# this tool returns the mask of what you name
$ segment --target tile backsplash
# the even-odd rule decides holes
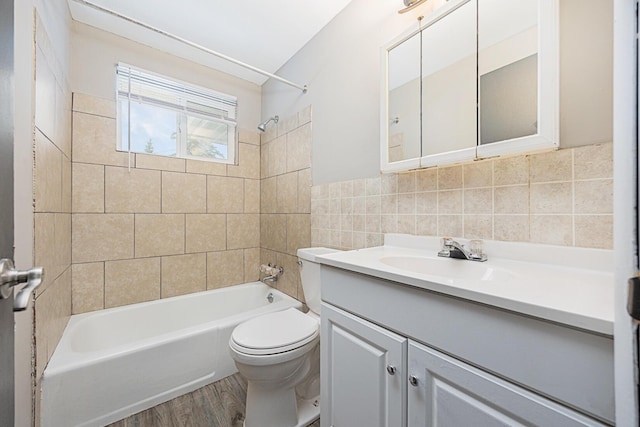
[[[548,244],[611,249],[613,245],[613,176],[612,143],[607,143],[529,155],[483,160],[453,166],[432,168],[404,173],[385,174],[379,177],[319,185],[312,187],[311,216],[311,244],[349,249],[381,245],[383,233],[400,233],[542,243]]]

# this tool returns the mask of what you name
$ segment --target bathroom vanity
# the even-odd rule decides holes
[[[485,241],[489,260],[484,263],[437,257],[439,239],[411,236],[385,235],[385,246],[322,256],[321,418],[323,426],[485,426],[508,425],[575,426],[614,424],[612,255],[610,251]]]

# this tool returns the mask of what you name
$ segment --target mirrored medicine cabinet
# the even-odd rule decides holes
[[[419,21],[419,26],[400,36],[382,48],[381,172],[389,172],[456,163],[482,158],[558,147],[558,0],[450,0],[443,6]]]

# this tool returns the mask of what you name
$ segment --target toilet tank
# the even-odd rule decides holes
[[[312,248],[302,248],[298,249],[297,254],[300,262],[300,275],[305,301],[310,310],[319,315],[321,306],[320,283],[320,265],[316,260],[315,256],[338,252],[341,250],[322,247],[314,247]]]

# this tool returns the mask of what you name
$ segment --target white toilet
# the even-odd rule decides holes
[[[297,254],[301,262],[300,273],[305,300],[310,310],[306,314],[293,308],[256,317],[240,324],[233,331],[229,344],[232,357],[239,371],[248,381],[246,408],[245,427],[304,427],[319,417],[319,402],[320,386],[319,371],[320,311],[320,266],[316,261],[315,256],[334,252],[338,250],[318,247],[314,248],[298,249]]]

